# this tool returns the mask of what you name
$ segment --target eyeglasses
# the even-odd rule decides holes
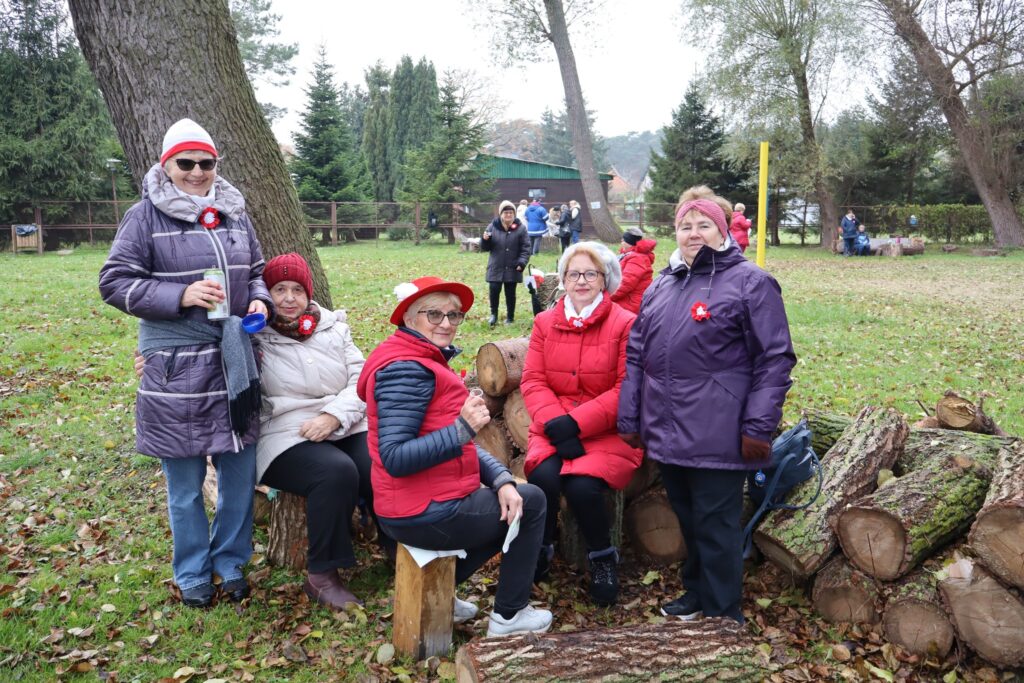
[[[197,162],[195,160],[184,158],[179,158],[174,160],[179,170],[186,172],[191,172],[197,164],[201,170],[205,172],[213,170],[219,161],[215,158],[204,159]]]
[[[577,282],[582,275],[586,282],[591,283],[597,280],[598,276],[603,276],[602,272],[594,270],[581,271],[568,271],[566,274],[567,281],[572,282]]]
[[[465,313],[458,311],[451,311],[447,313],[434,309],[422,310],[416,314],[425,314],[430,323],[436,325],[441,323],[444,318],[447,318],[449,322],[452,326],[457,326],[462,323],[465,318]]]

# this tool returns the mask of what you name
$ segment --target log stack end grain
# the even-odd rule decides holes
[[[962,641],[986,660],[999,667],[1024,667],[1024,604],[1019,593],[1002,585],[984,567],[969,560],[962,560],[949,568],[951,574],[939,581],[939,587],[956,631]],[[951,572],[956,567],[963,567],[966,571]]]
[[[478,351],[476,361],[477,381],[485,393],[492,396],[503,396],[510,393],[519,386],[529,344],[529,337],[522,337],[491,342],[481,346]]]
[[[1005,582],[1018,588],[1024,589],[1024,441],[1016,440],[1000,449],[992,481],[983,505],[976,518],[969,534],[968,542],[975,553],[995,575]]]
[[[876,624],[880,619],[881,592],[878,583],[871,577],[857,570],[844,557],[840,556],[829,561],[816,575],[812,595],[812,600],[815,608],[827,621],[835,623],[853,623]]]
[[[886,587],[888,593],[882,625],[886,639],[913,654],[944,659],[951,650],[955,640],[954,630],[942,603],[937,587],[937,581],[931,571],[919,570]]]

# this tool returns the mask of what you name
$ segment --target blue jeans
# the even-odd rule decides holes
[[[204,504],[202,489],[207,467],[206,457],[164,458],[161,462],[166,481],[169,516],[173,540],[173,572],[175,582],[182,591],[210,582],[214,572],[225,582],[243,577],[242,567],[249,561],[252,552],[253,500],[256,481],[255,448],[255,443],[236,453],[222,453],[211,457],[217,472],[218,500],[211,530]]]
[[[580,231],[575,231],[575,230],[571,232],[571,243],[574,244],[578,243],[580,239]]]
[[[843,236],[844,250],[844,256],[852,256],[854,253],[854,247],[855,237],[847,237]]]

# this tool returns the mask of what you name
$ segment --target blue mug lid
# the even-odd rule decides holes
[[[266,316],[261,313],[253,313],[245,316],[242,320],[242,326],[245,331],[250,334],[255,334],[264,328],[266,324]]]

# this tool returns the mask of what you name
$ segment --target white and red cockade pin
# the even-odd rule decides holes
[[[700,301],[696,301],[691,308],[691,317],[698,322],[702,322],[710,318],[711,314],[706,304]]]
[[[211,230],[216,228],[220,223],[220,218],[218,210],[213,207],[207,207],[200,213],[198,221],[204,228]]]
[[[307,336],[313,334],[317,325],[315,318],[311,315],[307,314],[299,317],[297,330],[300,335]]]

